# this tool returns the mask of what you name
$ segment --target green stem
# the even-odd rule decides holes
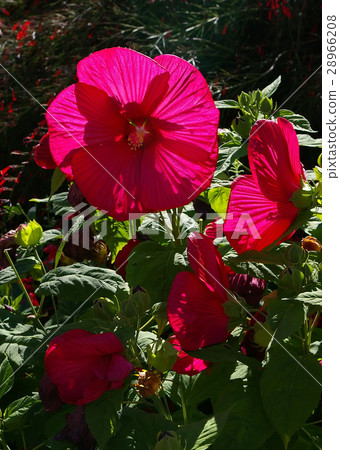
[[[36,321],[37,321],[39,328],[41,328],[45,333],[45,330],[38,317],[35,308],[27,291],[14,264],[8,252],[8,250],[4,250],[4,254],[6,257],[13,270],[20,285],[23,290],[27,300],[28,301],[31,308]]]
[[[154,316],[153,315],[150,319],[139,328],[139,331],[141,331],[154,320]]]
[[[172,419],[171,415],[169,416],[168,412],[165,407],[162,401],[156,392],[152,397],[153,400],[156,408],[159,412],[159,413],[163,414],[166,419],[172,421]]]
[[[34,247],[34,253],[41,266],[43,273],[46,274],[46,269],[41,259],[36,247]],[[56,305],[55,300],[53,294],[52,297],[52,302],[57,323],[59,326],[59,320]],[[45,296],[42,296],[38,312],[38,316],[40,316],[42,309],[42,308],[44,301]]]
[[[24,450],[27,450],[27,447],[24,433],[22,429],[20,431],[22,439],[23,445]]]
[[[184,394],[182,385],[180,382],[180,394],[182,407],[183,417],[184,425],[187,425],[188,423],[188,418],[186,404],[184,398]]]

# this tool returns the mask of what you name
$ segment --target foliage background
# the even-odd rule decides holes
[[[50,182],[50,174],[35,166],[30,153],[45,131],[44,111],[37,101],[46,107],[63,88],[76,80],[76,62],[94,51],[113,46],[128,46],[153,57],[161,53],[173,53],[195,64],[206,78],[215,99],[233,98],[243,90],[261,89],[280,75],[283,79],[276,97],[279,107],[321,65],[321,3],[317,0],[132,0],[85,0],[80,1],[46,0],[0,0],[0,62],[35,97],[36,101],[26,92],[0,66],[0,169],[2,169],[0,183],[0,202],[6,204],[26,203],[29,198],[48,194]],[[308,117],[314,130],[321,130],[321,70],[314,75],[283,106]],[[317,152],[309,149],[301,155],[307,169],[316,163]],[[221,127],[228,127],[236,112],[229,110],[221,110]]]

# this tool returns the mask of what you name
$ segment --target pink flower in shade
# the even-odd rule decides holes
[[[45,356],[45,369],[51,381],[57,386],[59,395],[63,402],[79,405],[83,405],[95,400],[108,390],[121,388],[125,379],[134,367],[122,354],[124,348],[118,338],[112,333],[93,334],[81,329],[74,329],[54,338],[50,343]]]
[[[284,235],[298,216],[299,210],[291,200],[292,195],[301,188],[301,179],[305,179],[304,171],[300,161],[298,139],[291,123],[281,117],[276,122],[269,120],[258,120],[251,130],[248,148],[249,161],[252,175],[242,175],[235,179],[232,185],[227,218],[224,225],[224,232],[231,245],[239,253],[249,250],[255,250],[260,251]]]
[[[205,346],[224,342],[229,335],[227,331],[228,317],[224,314],[223,303],[227,301],[227,290],[229,286],[227,270],[217,249],[209,238],[196,232],[189,235],[187,249],[189,262],[195,273],[181,272],[176,275],[169,295],[167,307],[169,322],[172,327],[181,347],[184,351],[195,350]]]
[[[168,340],[174,347],[178,352],[177,359],[172,369],[174,371],[180,374],[185,374],[191,376],[199,373],[207,368],[211,363],[191,356],[184,352],[181,348],[180,344],[178,340],[175,336],[171,336]]]
[[[49,106],[47,114],[50,147],[54,161],[63,172],[72,176],[89,203],[105,211],[118,220],[127,220],[129,213],[144,213],[181,206],[189,202],[209,185],[216,165],[218,151],[217,130],[219,115],[206,82],[200,72],[187,62],[173,55],[162,55],[152,59],[133,50],[122,48],[112,48],[99,51],[80,61],[77,68],[78,82],[63,90]]]

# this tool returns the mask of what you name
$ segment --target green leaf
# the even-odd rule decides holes
[[[39,244],[43,244],[52,240],[58,239],[62,238],[62,235],[61,230],[54,229],[50,229],[43,232],[43,235],[40,241],[39,240]]]
[[[234,100],[218,100],[220,101],[215,101],[215,104],[216,108],[221,109],[240,109],[239,103]]]
[[[202,359],[207,361],[214,362],[239,361],[247,365],[255,367],[259,366],[259,362],[252,358],[246,357],[241,351],[237,351],[233,349],[227,344],[218,344],[200,348],[200,349],[193,351],[187,351],[188,354],[196,358]]]
[[[105,445],[113,435],[117,432],[119,425],[119,417],[118,413],[121,409],[121,405],[123,400],[123,389],[118,390],[112,390],[108,391],[95,401],[90,403],[85,406],[85,414],[86,420],[92,435],[97,441],[100,450],[104,448]]]
[[[285,262],[284,249],[279,247],[275,247],[269,251],[260,251],[252,250],[244,252],[231,260],[232,263],[236,264],[240,262],[251,262],[267,264],[284,264]]]
[[[4,395],[12,388],[14,380],[14,375],[13,370],[7,358],[6,355],[4,359],[0,365],[0,398]]]
[[[169,246],[163,246],[153,241],[143,242],[133,249],[126,268],[126,278],[130,286],[134,287],[138,285],[146,289],[150,296],[153,303],[159,302],[167,300],[170,290],[176,274],[187,269],[186,263],[182,254]]]
[[[124,407],[121,417],[121,425],[117,433],[109,442],[106,448],[111,449],[141,450],[154,449],[157,441],[157,436],[159,432],[166,431],[174,431],[178,428],[174,422],[163,419],[159,414],[151,414],[136,408],[130,408]]]
[[[178,432],[182,445],[185,441],[186,447],[184,448],[195,450],[205,450],[210,447],[217,438],[223,429],[228,419],[229,410],[215,415],[208,419],[195,422],[189,424],[181,427]]]
[[[262,403],[257,382],[254,386],[248,386],[245,392],[242,387],[242,380],[236,380],[221,387],[219,399],[218,403],[220,407],[229,408],[229,414],[225,426],[217,440],[210,449],[215,450],[254,450],[258,449],[273,432],[272,428],[265,413]]]
[[[208,199],[210,204],[212,208],[221,218],[225,219],[228,203],[231,191],[231,190],[232,189],[221,186],[222,187],[217,187],[209,190],[208,193]]]
[[[271,359],[264,369],[260,384],[261,394],[265,410],[270,421],[275,429],[280,435],[284,442],[288,440],[296,431],[300,429],[318,405],[321,393],[321,366],[312,355],[308,355],[298,356],[295,358],[285,353],[280,353]]]
[[[72,234],[81,229],[85,221],[85,215],[81,214],[77,216],[72,220],[73,223],[71,227],[67,232],[63,238],[59,246],[55,256],[55,268],[57,267],[64,247],[66,243],[71,236]]]
[[[267,86],[262,90],[262,94],[267,97],[270,97],[275,93],[279,86],[281,82],[281,76],[279,76],[279,77],[272,82],[272,83]]]
[[[304,308],[302,303],[286,302],[281,300],[277,300],[269,304],[267,321],[269,324],[272,331],[275,332],[274,336],[276,340],[280,341],[285,338],[290,336],[293,333],[297,331],[299,327],[303,324],[305,319],[305,315]]]
[[[322,148],[322,138],[316,139],[313,138],[307,134],[297,134],[298,141],[300,146],[311,147],[315,147]]]
[[[234,272],[238,273],[247,274],[251,276],[269,281],[277,282],[278,279],[283,269],[283,266],[271,264],[269,265],[258,263],[245,262],[237,264],[234,264],[233,260],[231,260],[227,263]]]
[[[57,167],[54,171],[52,176],[51,183],[50,196],[54,196],[52,195],[61,187],[66,178],[66,175]]]
[[[34,268],[34,266],[39,262],[33,257],[27,257],[20,260],[15,263],[15,266],[20,276],[25,274]],[[0,285],[8,283],[13,281],[17,279],[15,273],[11,267],[8,267],[0,271]]]
[[[302,302],[309,305],[320,306],[322,305],[322,291],[320,290],[315,290],[317,291],[305,292],[304,292],[294,297],[292,297],[281,299],[284,301],[295,301]]]
[[[305,117],[301,115],[295,114],[292,111],[283,109],[284,110],[279,110],[275,115],[275,117],[281,117],[285,118],[292,123],[293,126],[295,130],[302,131],[306,131],[314,133],[316,131],[312,129],[309,122]]]
[[[44,295],[54,295],[62,298],[65,300],[75,300],[80,303],[91,298],[93,300],[100,297],[104,297],[113,298],[113,294],[123,299],[129,291],[128,285],[124,281],[121,276],[117,274],[114,270],[86,265],[87,264],[77,263],[72,265],[58,268],[54,271],[50,271],[41,279],[41,283],[36,292],[39,296]]]
[[[8,431],[19,430],[23,428],[26,419],[31,409],[41,401],[36,397],[29,396],[25,396],[12,402],[5,410],[3,416],[3,421],[5,430]]]

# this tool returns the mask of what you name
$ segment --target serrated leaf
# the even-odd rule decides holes
[[[217,100],[219,101],[215,101],[215,104],[216,108],[221,109],[240,109],[240,105],[234,100]]]
[[[52,176],[51,183],[50,196],[54,196],[52,195],[61,187],[66,178],[66,175],[57,167],[54,171]]]
[[[14,381],[14,375],[13,370],[9,362],[7,357],[5,355],[5,357],[1,364],[0,365],[0,398],[8,392],[12,388]]]
[[[283,109],[278,111],[275,115],[275,117],[282,117],[286,119],[290,122],[291,122],[295,130],[302,131],[306,131],[310,132],[315,133],[316,131],[312,129],[309,122],[304,116],[296,114],[293,111]]]
[[[22,259],[15,262],[15,266],[19,274],[19,275],[23,275],[33,269],[34,267],[38,262],[35,257],[25,257],[27,258],[22,258]],[[1,270],[0,275],[0,285],[8,283],[13,281],[17,279],[15,273],[11,267],[6,267],[5,269]]]
[[[22,429],[25,421],[26,416],[29,413],[30,409],[40,402],[36,397],[29,396],[25,396],[12,402],[5,410],[3,416],[3,421],[5,430],[8,431],[18,430]]]
[[[93,300],[102,296],[110,298],[114,295],[123,299],[129,291],[129,287],[124,281],[121,276],[117,274],[114,270],[86,265],[87,264],[77,263],[72,265],[58,268],[54,271],[50,271],[41,279],[41,283],[36,292],[39,296],[44,295],[54,295],[60,297],[65,300],[75,300],[80,303],[90,298]]]
[[[209,190],[208,193],[208,199],[210,204],[212,208],[221,218],[225,219],[226,215],[227,208],[231,191],[231,190],[232,189],[221,186],[222,187],[217,187]]]
[[[282,301],[293,301],[302,302],[309,305],[320,306],[322,305],[322,291],[320,290],[315,290],[317,291],[305,292],[300,294],[294,297],[291,297],[282,299]]]
[[[140,244],[132,250],[126,269],[126,278],[130,286],[134,287],[138,285],[141,286],[148,291],[153,303],[159,302],[167,300],[172,284],[177,273],[188,269],[182,254],[171,247],[167,246],[162,246],[156,242],[152,241],[147,241]]]
[[[276,431],[280,434],[281,438],[285,441],[300,429],[313,412],[319,403],[321,392],[321,366],[312,355],[308,355],[298,356],[295,358],[285,353],[281,353],[271,358],[264,369],[260,384],[261,394],[265,410],[269,419]]]
[[[322,148],[322,138],[316,139],[313,138],[307,134],[297,134],[298,141],[300,146],[311,147],[315,147]]]
[[[267,97],[271,97],[276,91],[278,88],[281,82],[281,76],[280,76],[277,78],[270,84],[263,89],[262,90],[262,94]]]
[[[305,317],[304,309],[302,303],[285,302],[281,300],[279,300],[269,304],[267,320],[269,324],[272,331],[275,332],[274,336],[276,340],[280,341],[285,338],[290,336],[293,333],[297,331],[300,326],[304,323]]]

